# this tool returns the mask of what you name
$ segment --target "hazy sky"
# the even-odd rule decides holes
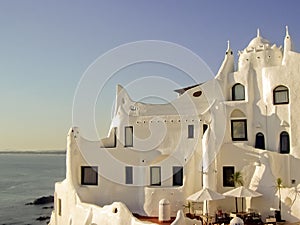
[[[256,30],[260,27],[261,35],[273,43],[282,46],[285,33],[285,26],[289,25],[289,29],[296,51],[300,51],[300,17],[298,1],[191,1],[159,0],[113,1],[88,0],[74,1],[52,0],[0,0],[0,7],[0,89],[1,114],[0,125],[0,149],[30,149],[34,150],[53,149],[65,149],[67,132],[72,125],[72,104],[75,91],[79,81],[84,72],[94,60],[109,50],[125,43],[142,40],[162,40],[176,43],[188,48],[200,56],[210,67],[215,74],[222,62],[229,39],[236,58],[238,50],[244,49],[252,38],[256,36]],[[120,83],[125,85],[140,76],[163,73],[167,72],[164,67],[145,65],[118,74],[107,86],[107,103],[112,102],[115,92],[115,84]],[[99,114],[96,119],[98,130],[104,134],[108,128],[111,105],[98,105]],[[128,90],[134,96],[138,97],[141,90]],[[190,81],[182,80],[182,85],[190,85]],[[174,77],[179,76],[175,70]]]

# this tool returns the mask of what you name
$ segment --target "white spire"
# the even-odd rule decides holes
[[[257,28],[257,37],[260,37],[260,30],[261,29]]]
[[[286,26],[286,34],[284,40],[284,46],[283,59],[282,64],[286,64],[287,63],[287,59],[288,53],[290,50],[291,52],[293,48],[292,43],[292,41],[290,35],[289,36],[288,26]]]
[[[227,40],[227,51],[231,50],[230,49],[230,42],[231,41]]]
[[[289,36],[288,26],[286,26],[286,37]]]

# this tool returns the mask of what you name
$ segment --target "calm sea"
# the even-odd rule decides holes
[[[65,154],[59,154],[15,153],[0,153],[0,225],[7,224],[30,224],[34,225],[41,224],[46,224],[46,221],[37,221],[36,219],[41,216],[50,216],[52,209],[48,208],[43,210],[43,207],[52,205],[53,204],[40,206],[30,205],[25,205],[25,203],[31,202],[37,198],[43,196],[53,195],[54,191],[54,182],[63,180],[65,177]]]

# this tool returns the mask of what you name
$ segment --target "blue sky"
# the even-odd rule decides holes
[[[197,54],[208,64],[212,71],[216,73],[222,61],[229,39],[236,58],[238,50],[244,49],[252,38],[256,36],[256,29],[260,27],[261,35],[273,43],[282,45],[285,32],[285,28],[287,24],[297,52],[300,48],[300,24],[299,3],[295,1],[190,1],[173,1],[169,0],[159,1],[132,0],[124,1],[96,1],[30,0],[19,1],[15,0],[0,0],[0,75],[1,79],[0,84],[1,92],[0,149],[30,149],[34,150],[53,149],[65,149],[67,131],[72,125],[72,104],[75,91],[79,81],[84,72],[94,60],[109,50],[125,43],[142,40],[162,40],[176,43],[188,48]],[[151,74],[151,68],[148,65],[119,74],[107,87],[107,103],[114,99],[115,85],[119,83],[125,85],[147,69],[147,74]],[[111,106],[103,106],[99,105],[97,111],[97,126],[101,134],[105,133],[108,128]],[[134,96],[139,96],[141,90],[128,90]],[[190,81],[181,80],[182,85],[190,85]],[[160,69],[155,67],[152,72],[156,72]],[[159,73],[165,73],[164,67]],[[130,77],[129,72],[136,74]]]

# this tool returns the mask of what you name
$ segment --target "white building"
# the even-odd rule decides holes
[[[132,216],[130,212],[148,216],[158,216],[159,202],[162,198],[170,201],[171,216],[176,216],[177,211],[183,208],[187,197],[205,186],[222,193],[233,188],[229,178],[236,171],[242,171],[245,185],[263,194],[260,198],[247,199],[247,207],[256,208],[264,217],[270,214],[270,208],[278,208],[278,197],[274,187],[276,178],[280,177],[287,188],[282,189],[282,218],[292,222],[300,220],[300,201],[292,190],[296,190],[300,180],[299,166],[300,160],[300,123],[297,118],[300,112],[298,94],[300,97],[300,54],[293,51],[291,39],[287,29],[283,47],[278,47],[260,36],[259,32],[244,50],[239,52],[238,66],[235,71],[233,52],[228,44],[224,60],[215,78],[211,81],[178,90],[179,96],[172,103],[161,105],[146,104],[132,101],[121,85],[117,87],[115,112],[108,137],[97,142],[91,142],[82,137],[78,128],[71,128],[68,135],[67,158],[67,172],[65,180],[55,184],[55,205],[50,224],[143,224]],[[234,211],[234,201],[228,198],[210,203],[210,213],[219,208],[229,211]],[[214,92],[208,92],[213,88]]]

